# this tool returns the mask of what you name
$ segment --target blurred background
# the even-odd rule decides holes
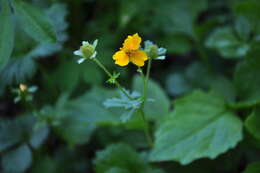
[[[157,104],[157,111],[152,116],[151,121],[158,119],[158,115],[165,115],[172,107],[172,101],[176,98],[199,88],[207,90],[213,87],[221,90],[224,85],[229,87],[236,62],[245,55],[249,48],[249,43],[252,38],[257,35],[258,30],[252,31],[252,27],[242,14],[248,15],[247,11],[253,11],[257,17],[260,5],[254,7],[241,0],[74,0],[23,0],[32,6],[28,13],[34,15],[35,10],[41,10],[50,22],[56,33],[57,42],[51,43],[40,37],[29,35],[15,15],[15,9],[11,8],[12,18],[15,25],[13,50],[10,57],[0,71],[0,133],[1,173],[18,173],[22,172],[39,173],[93,173],[99,165],[103,164],[101,155],[97,160],[96,152],[113,143],[120,142],[126,142],[138,151],[146,147],[143,134],[140,130],[142,125],[137,121],[132,121],[126,124],[122,125],[118,117],[120,113],[116,110],[107,110],[102,107],[102,102],[108,97],[112,97],[115,93],[112,85],[106,83],[107,77],[92,61],[87,61],[79,65],[73,51],[78,49],[83,40],[92,41],[99,39],[97,58],[112,71],[120,72],[120,81],[128,89],[135,88],[136,82],[134,77],[137,73],[134,65],[119,67],[115,65],[112,56],[118,49],[127,36],[137,33],[145,40],[151,40],[159,46],[167,49],[167,56],[165,61],[155,61],[152,66],[151,77],[154,81],[153,90],[163,101]],[[194,172],[206,173],[210,172],[223,173],[234,173],[243,171],[248,161],[259,157],[255,150],[247,150],[246,155],[243,151],[249,148],[241,144],[238,149],[232,150],[214,160],[201,159],[186,166],[182,166],[176,162],[157,163],[152,166],[161,168],[157,172],[183,173]],[[20,91],[19,84],[24,84],[28,88],[32,87],[29,96],[28,101],[22,100],[16,103],[14,101],[16,97],[22,97]],[[121,152],[115,154],[119,158],[128,157],[124,148]],[[114,170],[108,173],[125,173],[121,170]],[[141,168],[128,173],[144,172]],[[110,155],[108,150],[104,155]],[[9,1],[11,7],[13,2]]]

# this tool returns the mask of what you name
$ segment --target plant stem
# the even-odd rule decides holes
[[[144,94],[144,102],[146,102],[147,98],[147,93],[148,85],[148,81],[150,76],[150,72],[152,63],[152,58],[149,58],[148,63],[148,65],[146,73],[146,77],[144,85],[145,90],[144,88],[145,91]]]
[[[96,58],[93,59],[96,64],[102,69],[104,70],[104,71],[110,78],[113,77],[113,76],[101,62]],[[122,92],[122,93],[130,99],[133,100],[133,99],[125,90],[124,88],[123,90],[123,88],[117,80],[115,78],[115,84],[119,90],[120,89]]]
[[[144,132],[146,137],[146,139],[150,147],[153,147],[153,143],[152,138],[149,132],[149,124],[145,117],[145,115],[143,109],[141,108],[140,110],[141,116],[145,124]]]
[[[150,134],[149,129],[150,131],[149,123],[146,118],[145,116],[144,109],[145,104],[147,99],[147,95],[148,83],[150,72],[152,59],[150,58],[149,57],[147,70],[146,75],[145,77],[142,70],[139,66],[138,70],[140,71],[142,79],[143,79],[143,101],[141,106],[140,109],[141,116],[145,124],[145,127],[144,132],[148,143],[150,147],[153,147],[153,143],[152,136]]]

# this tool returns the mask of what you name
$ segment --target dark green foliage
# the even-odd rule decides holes
[[[174,173],[260,173],[260,54],[260,0],[100,0],[0,0],[0,173]],[[149,80],[141,76],[147,74],[148,60],[141,70],[132,65],[121,67],[115,65],[112,56],[119,49],[127,36],[137,33],[142,37],[141,48],[152,56],[164,56],[165,49],[159,51],[160,47],[167,48],[166,60],[153,60]],[[87,58],[79,65],[76,61],[81,58],[73,54],[74,50],[79,50],[83,40],[91,42],[98,39],[97,47],[92,52],[97,51],[96,58],[112,73],[108,77],[91,58]],[[122,90],[116,88],[117,81],[123,86]],[[147,94],[144,90],[147,81]]]

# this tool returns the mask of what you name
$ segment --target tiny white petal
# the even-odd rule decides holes
[[[84,62],[85,60],[85,58],[81,58],[77,61],[78,63],[79,64],[80,64]]]
[[[164,60],[165,58],[165,56],[160,56],[155,59],[157,60]]]
[[[98,40],[97,39],[92,43],[94,44],[92,44],[95,49],[98,43]]]
[[[83,40],[82,45],[86,46],[84,45],[89,45],[89,42],[88,41],[84,41]]]
[[[164,48],[159,48],[158,51],[159,54],[165,54],[166,53],[166,49]]]
[[[80,50],[76,50],[75,52],[74,50],[74,55],[81,56],[83,56],[82,52]]]
[[[95,58],[97,54],[96,50],[91,56],[90,59]]]

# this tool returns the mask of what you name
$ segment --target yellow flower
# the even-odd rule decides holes
[[[140,50],[140,44],[142,40],[137,33],[135,35],[129,36],[125,40],[123,44],[123,47],[113,55],[113,59],[115,60],[115,64],[119,65],[120,66],[125,66],[129,64],[129,62],[131,62],[139,67],[144,66],[144,62],[149,59],[148,58],[147,54],[142,50]]]

